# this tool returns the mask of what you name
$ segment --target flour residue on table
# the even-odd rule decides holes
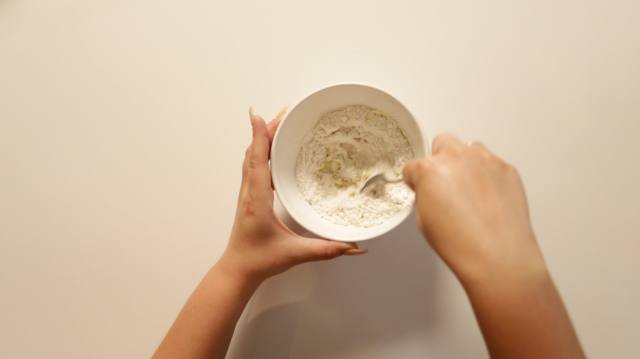
[[[413,192],[402,182],[383,185],[376,185],[362,193],[358,193],[361,186],[368,177],[377,171],[383,171],[389,179],[399,179],[403,168],[414,156],[413,151],[405,135],[395,119],[382,110],[373,109],[366,106],[358,105],[345,108],[325,114],[313,129],[304,137],[296,165],[296,180],[303,196],[322,217],[333,223],[346,226],[371,227],[382,224],[401,210],[413,202]]]

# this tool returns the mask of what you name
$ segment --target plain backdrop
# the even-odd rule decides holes
[[[365,82],[386,89],[402,100],[419,120],[429,138],[446,129],[466,140],[478,140],[519,169],[526,185],[536,235],[589,358],[640,358],[640,79],[640,1],[597,0],[485,1],[288,1],[0,0],[0,358],[150,358],[196,284],[223,252],[232,226],[244,151],[251,139],[248,107],[271,119],[284,104],[294,103],[316,88],[343,81]],[[487,354],[471,308],[458,282],[418,234],[412,219],[389,234],[361,245],[371,251],[365,256],[304,265],[264,283],[241,318],[228,358],[487,358]]]

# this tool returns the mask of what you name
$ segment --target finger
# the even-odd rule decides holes
[[[245,193],[247,185],[248,180],[249,166],[250,156],[251,146],[249,146],[246,151],[242,166],[242,178],[241,183],[240,196],[242,196],[244,192]]]
[[[268,163],[269,157],[269,142],[267,126],[263,119],[259,116],[253,116],[253,139],[250,147],[249,160],[247,190],[255,201],[259,202],[270,202],[271,194],[271,175]]]
[[[406,164],[403,169],[402,173],[402,177],[406,185],[410,188],[415,192],[417,192],[417,188],[423,179],[424,175],[428,172],[432,164],[431,159],[429,158],[422,158],[420,159],[415,159]]]
[[[249,169],[251,149],[251,145],[245,150],[245,155],[242,166],[242,174],[241,187],[239,195],[241,198],[246,191],[246,189],[249,176]],[[250,122],[253,127],[255,114],[254,116],[252,107],[249,107],[249,111]]]
[[[253,137],[251,147],[251,159],[258,161],[262,164],[267,164],[268,162],[269,149],[270,145],[268,129],[267,125],[262,117],[256,114],[253,119],[254,119],[253,132]]]
[[[267,125],[267,129],[269,140],[269,144],[271,144],[276,131],[281,121],[284,116],[289,105],[285,105],[280,111],[274,120],[273,120]],[[244,193],[248,179],[249,166],[251,158],[251,144],[245,154],[245,158],[243,162],[242,171],[242,179],[240,195]],[[249,110],[250,121],[253,126],[257,117],[253,112],[252,106]],[[271,194],[271,201],[273,200],[273,196]],[[273,188],[273,184],[271,184],[272,190]]]
[[[252,107],[250,106],[249,110],[250,120],[251,125],[253,126],[254,124],[255,115],[254,115]]]
[[[417,162],[419,161],[418,159],[414,159],[408,163],[403,167],[402,174],[402,178],[407,186],[411,189],[415,191],[414,179],[413,177],[418,165]]]
[[[267,127],[269,139],[269,143],[271,144],[275,135],[276,132],[282,120],[282,118],[277,118],[271,121],[270,121]]]
[[[295,241],[294,255],[299,263],[322,260],[329,260],[344,255],[358,255],[367,253],[369,251],[365,249],[359,249],[357,244],[351,243],[339,242],[321,239],[298,237]]]
[[[287,112],[285,111],[288,109],[289,105],[285,105],[279,112],[275,118],[271,121],[269,122],[267,126],[269,137],[269,143],[271,143],[279,125],[282,120]],[[250,116],[252,125],[253,125],[255,117],[260,117],[253,114],[252,106],[249,110],[250,112]]]
[[[360,255],[368,253],[368,249],[348,249],[342,254],[349,256]]]
[[[473,149],[475,153],[479,154],[480,156],[486,160],[491,160],[493,157],[493,155],[484,144],[478,141],[472,140],[473,141],[469,141],[466,145],[470,148]]]
[[[269,123],[267,126],[268,131],[269,135],[269,141],[270,145],[271,145],[274,138],[276,132],[289,106],[290,105],[285,105],[280,111],[275,118],[271,121]]]
[[[436,136],[433,140],[432,145],[433,155],[436,155],[447,149],[459,148],[463,146],[462,142],[454,135],[450,133],[441,133]]]
[[[467,142],[466,146],[479,150],[481,152],[490,152],[486,146],[481,142],[479,141],[473,140],[468,142]]]
[[[474,140],[470,140],[472,141],[468,141],[466,145],[470,147],[474,146],[478,146],[482,148],[486,148],[486,147],[482,142]]]
[[[289,104],[287,104],[281,109],[275,118],[275,120],[282,119],[287,112],[287,110],[289,106]]]

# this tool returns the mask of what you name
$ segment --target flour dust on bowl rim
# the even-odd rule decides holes
[[[292,218],[307,230],[323,238],[340,241],[355,242],[375,238],[391,230],[404,221],[411,212],[413,205],[406,206],[384,223],[368,228],[338,225],[325,219],[304,199],[296,181],[296,165],[303,139],[316,125],[323,115],[350,105],[362,105],[383,111],[393,117],[398,122],[414,152],[414,158],[424,157],[429,154],[428,142],[420,126],[408,109],[397,99],[385,91],[370,85],[355,83],[339,83],[322,88],[305,97],[291,109],[281,123],[275,135],[271,150],[271,168],[274,187],[280,201]]]

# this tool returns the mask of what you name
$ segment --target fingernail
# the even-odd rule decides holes
[[[255,121],[252,107],[249,108],[250,119],[251,125],[254,126]]]
[[[348,249],[342,254],[350,256],[359,255],[360,255],[368,253],[368,250],[366,249]]]
[[[276,121],[277,120],[283,117],[287,112],[286,112],[289,106],[289,103],[282,108],[276,117]]]
[[[342,242],[341,245],[342,245],[344,250],[354,249],[358,249],[358,247],[355,243],[349,242]]]

